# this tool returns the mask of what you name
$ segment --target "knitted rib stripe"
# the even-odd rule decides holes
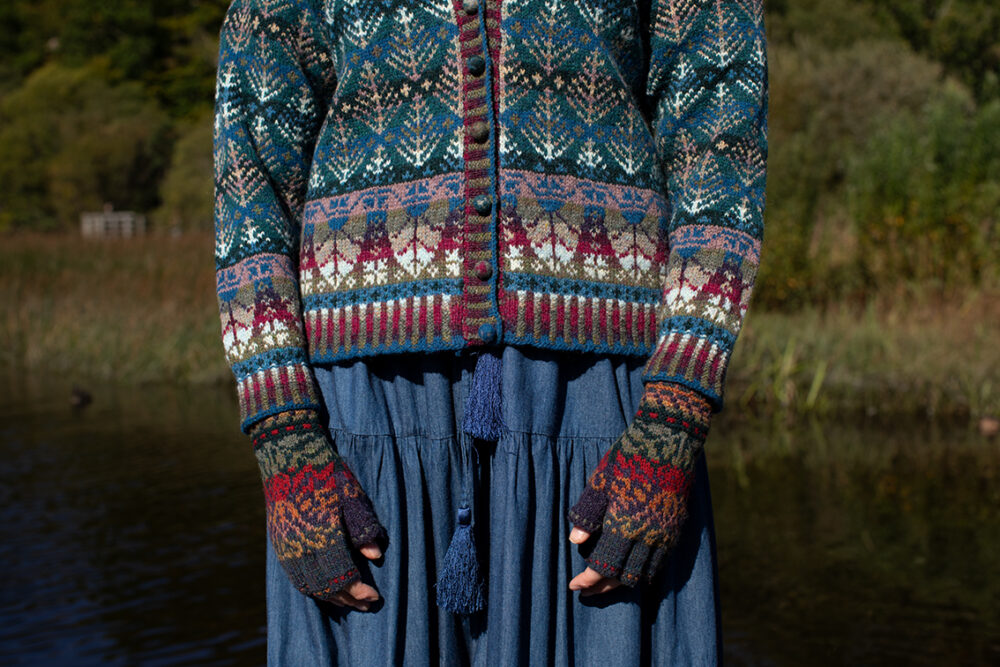
[[[700,391],[721,411],[726,368],[752,293],[762,243],[766,148],[767,72],[761,0],[420,0],[232,0],[221,29],[215,124],[216,270],[224,347],[238,384],[244,431],[267,415],[320,404],[309,364],[387,353],[453,349],[497,343],[635,355],[647,359],[643,379],[673,381]]]

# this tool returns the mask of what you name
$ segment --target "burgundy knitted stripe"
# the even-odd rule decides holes
[[[509,332],[513,340],[542,340],[553,343],[607,345],[620,348],[650,347],[656,337],[656,304],[625,303],[623,308],[620,300],[592,297],[580,297],[523,290],[504,290],[501,299],[501,315],[505,323],[515,323]]]
[[[500,72],[501,38],[500,24],[501,18],[501,8],[502,0],[486,0],[484,11],[485,19],[484,23],[486,31],[490,59],[494,66],[496,75]],[[493,77],[492,96],[494,118],[499,118],[499,101],[500,93],[499,89],[500,77],[497,75]]]
[[[307,313],[305,324],[310,340],[322,342],[312,353],[321,358],[341,356],[346,352],[389,348],[399,345],[412,345],[439,340],[450,342],[454,334],[451,311],[458,297],[440,294],[411,296],[396,300],[314,310]]]
[[[646,366],[650,374],[661,373],[668,377],[679,376],[688,376],[698,381],[701,385],[721,394],[723,381],[723,372],[726,367],[728,352],[708,339],[693,335],[676,332],[671,332],[660,342],[647,361]]]
[[[264,369],[246,377],[237,384],[237,391],[242,414],[249,415],[275,411],[287,406],[302,407],[308,405],[317,405],[318,397],[313,388],[309,372],[301,363],[273,368]]]

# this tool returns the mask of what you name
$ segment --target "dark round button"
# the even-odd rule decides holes
[[[482,56],[477,54],[472,56],[467,59],[466,64],[469,72],[475,76],[478,76],[484,73],[485,69],[485,60]]]
[[[474,268],[477,278],[483,281],[489,280],[493,272],[491,264],[485,261],[478,261]]]
[[[463,0],[462,6],[464,11],[468,14],[473,14],[477,13],[479,5],[478,0]]]
[[[485,323],[480,326],[478,333],[481,339],[487,343],[492,343],[496,341],[497,337],[497,332],[496,328],[493,324]]]
[[[489,215],[492,207],[492,198],[488,195],[482,194],[477,196],[473,200],[473,205],[477,213],[483,216]]]
[[[470,134],[474,141],[478,143],[482,143],[486,141],[489,135],[489,127],[487,123],[483,121],[477,121],[470,126]]]

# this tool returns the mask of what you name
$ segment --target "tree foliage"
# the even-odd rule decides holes
[[[33,70],[46,62],[55,62],[74,67],[84,66],[96,57],[105,63],[105,74],[111,82],[133,81],[141,84],[146,94],[156,100],[175,118],[199,113],[212,99],[217,40],[223,14],[229,3],[224,0],[114,0],[5,0],[0,11],[5,28],[0,43],[0,90],[18,85]]]
[[[927,100],[920,112],[882,117],[866,148],[852,157],[847,180],[848,207],[858,233],[858,276],[872,284],[889,274],[907,280],[931,281],[949,284],[980,280],[1000,262],[1000,128],[1000,101],[993,101],[977,109],[965,89],[951,85],[939,95]]]
[[[756,299],[771,307],[794,308],[800,304],[859,295],[906,280],[932,281],[943,285],[997,283],[1000,257],[997,229],[1000,146],[989,132],[1000,133],[994,119],[1000,98],[991,90],[989,61],[999,32],[992,32],[992,48],[966,19],[977,15],[989,25],[993,4],[975,1],[933,2],[829,0],[823,3],[777,0],[769,4],[771,93],[766,236]],[[959,44],[978,53],[976,59],[964,59]],[[945,49],[943,35],[954,41]]]
[[[0,227],[64,228],[76,224],[80,211],[100,209],[106,201],[118,207],[145,211],[156,202],[156,188],[164,169],[169,127],[166,115],[133,82],[111,86],[95,67],[71,68],[49,63],[33,72],[20,88],[0,100]]]
[[[213,119],[211,114],[207,113],[180,128],[179,137],[175,144],[170,166],[161,186],[162,206],[153,213],[154,223],[171,229],[211,229],[214,195],[212,140],[213,142]]]

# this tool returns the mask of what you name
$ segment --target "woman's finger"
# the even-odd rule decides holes
[[[376,589],[360,581],[356,581],[347,587],[343,592],[357,601],[373,602],[378,600],[379,596]]]
[[[351,598],[342,591],[331,595],[328,597],[326,599],[333,604],[339,606],[354,606],[351,603]]]
[[[344,591],[341,591],[329,597],[329,601],[338,606],[348,606],[363,611],[367,611],[370,607],[370,603],[366,601],[356,599]]]
[[[621,582],[617,579],[605,577],[603,579],[592,586],[581,591],[581,596],[586,596],[600,594],[614,589],[621,585]]]
[[[581,590],[589,588],[603,579],[603,576],[588,566],[584,571],[579,574],[570,581],[569,586],[570,590]]]
[[[359,550],[367,558],[371,560],[376,560],[382,556],[382,552],[376,543],[372,542],[361,546]]]
[[[582,529],[577,527],[573,527],[570,532],[569,539],[572,542],[576,544],[580,544],[586,541],[590,537],[590,533]]]

